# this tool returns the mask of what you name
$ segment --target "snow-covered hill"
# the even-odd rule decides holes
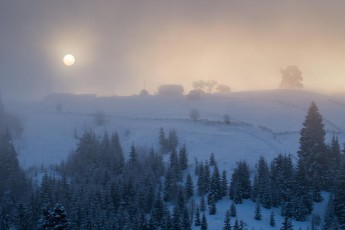
[[[221,163],[220,167],[230,169],[239,159],[247,159],[252,165],[262,155],[270,159],[279,153],[295,153],[298,146],[299,131],[302,125],[308,107],[312,101],[316,102],[323,117],[326,129],[329,137],[334,133],[339,136],[340,141],[344,141],[345,121],[343,115],[345,111],[345,97],[330,96],[304,91],[289,91],[275,90],[273,91],[256,91],[232,93],[228,96],[206,96],[199,100],[189,100],[185,97],[140,96],[99,98],[85,97],[62,97],[58,100],[45,100],[36,102],[7,105],[8,110],[20,116],[24,123],[24,132],[21,138],[16,140],[17,151],[21,164],[25,167],[43,164],[57,163],[65,159],[76,144],[75,134],[81,134],[85,130],[92,128],[100,135],[105,131],[111,132],[117,131],[127,152],[129,145],[133,143],[137,145],[158,146],[158,128],[162,127],[167,131],[173,128],[177,131],[181,143],[186,143],[191,158],[206,159],[213,151]],[[93,115],[98,111],[102,111],[106,116],[107,121],[105,125],[97,126]],[[189,116],[191,109],[197,109],[200,114],[200,120],[192,121]],[[229,115],[231,124],[224,124],[224,115]],[[56,112],[56,107],[59,102],[62,106],[61,112]]]
[[[126,154],[129,152],[129,146],[133,143],[139,146],[158,147],[158,134],[161,126],[167,132],[171,129],[176,129],[180,142],[186,144],[189,154],[190,164],[194,163],[193,159],[205,160],[214,152],[220,168],[228,170],[229,176],[236,161],[246,159],[252,167],[262,154],[269,161],[279,153],[290,153],[295,155],[298,147],[299,131],[306,115],[307,109],[312,101],[316,102],[323,117],[328,140],[335,133],[343,143],[345,139],[345,120],[343,116],[345,109],[345,97],[337,96],[331,96],[303,91],[276,91],[262,91],[233,93],[227,96],[206,96],[198,100],[190,100],[185,97],[173,97],[143,96],[96,98],[90,97],[63,97],[54,100],[6,105],[7,109],[22,118],[24,125],[24,134],[15,140],[20,162],[25,168],[35,165],[57,163],[67,158],[68,154],[76,147],[77,136],[82,134],[85,130],[92,129],[101,137],[105,131],[112,132],[117,130]],[[247,200],[237,207],[239,218],[244,220],[248,225],[249,229],[275,229],[269,226],[269,217],[271,210],[262,209],[263,221],[254,221],[255,204]],[[207,216],[210,229],[222,229],[225,211],[230,207],[230,201],[227,197],[217,204],[217,216]],[[323,216],[328,194],[324,193],[325,201],[315,205],[314,214]],[[99,110],[106,116],[106,124],[98,126],[95,121],[95,115]],[[200,114],[200,119],[194,122],[190,117],[191,109],[197,109]],[[305,229],[310,226],[309,222],[294,222],[295,228]],[[279,215],[279,209],[275,209],[277,229],[281,226],[282,219]],[[229,115],[231,124],[224,123],[224,115]],[[59,113],[56,108],[59,103],[63,106]]]

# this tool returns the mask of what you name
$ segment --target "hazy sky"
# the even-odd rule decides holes
[[[213,79],[220,83],[230,85],[233,91],[277,88],[280,81],[279,69],[291,64],[297,64],[303,73],[305,87],[309,89],[340,92],[345,90],[345,25],[345,0],[168,0],[0,0],[0,91],[4,98],[41,98],[46,94],[52,92],[66,92],[129,95],[139,92],[144,86],[152,93],[162,83],[178,83],[183,85],[186,90],[190,89],[193,81]],[[76,64],[72,67],[63,66],[62,59],[67,52],[76,56]]]

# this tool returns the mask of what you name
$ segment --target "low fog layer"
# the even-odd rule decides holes
[[[0,2],[0,91],[5,100],[16,99],[39,99],[50,92],[96,93],[100,95],[130,95],[138,92],[145,86],[151,94],[160,85],[166,83],[176,83],[184,85],[185,89],[191,89],[193,81],[212,79],[231,86],[234,91],[244,90],[277,88],[281,80],[280,69],[292,64],[297,65],[303,73],[305,88],[331,92],[339,92],[345,89],[343,78],[344,71],[345,31],[343,26],[345,2],[341,0],[327,1],[318,0],[312,1],[230,1],[226,0],[210,1],[163,1],[153,0],[147,1],[71,0],[55,1],[36,0],[30,1],[12,0]],[[67,52],[76,56],[76,64],[69,68],[63,65],[62,58]]]

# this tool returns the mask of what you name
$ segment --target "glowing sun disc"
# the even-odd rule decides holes
[[[66,55],[65,55],[63,59],[63,63],[67,66],[72,66],[75,62],[75,58],[72,54],[68,54]]]

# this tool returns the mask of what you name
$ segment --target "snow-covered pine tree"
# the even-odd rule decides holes
[[[195,159],[195,167],[194,174],[195,176],[199,176],[199,163],[197,159]]]
[[[200,210],[199,206],[197,206],[195,212],[194,226],[199,226],[201,225]]]
[[[233,201],[230,206],[230,213],[231,217],[236,217],[237,216],[237,212],[235,203]]]
[[[131,167],[138,167],[138,163],[139,163],[137,151],[133,143],[131,146],[131,147],[129,155],[128,164]]]
[[[259,202],[264,208],[271,208],[271,195],[270,178],[270,174],[266,160],[261,156],[257,164],[257,170],[256,183],[258,184],[254,185],[254,186],[256,190],[255,192],[257,197],[255,202]]]
[[[239,161],[241,162],[238,162],[236,167],[233,172],[230,183],[229,192],[230,199],[231,199],[236,203],[242,203],[242,200],[250,198],[251,192],[251,186],[249,168],[248,164],[244,161]]]
[[[280,230],[293,230],[293,226],[290,218],[286,217],[285,217],[281,227]]]
[[[186,198],[188,199],[194,195],[194,187],[192,178],[190,174],[188,173],[184,187],[185,195],[186,193]]]
[[[213,196],[210,197],[209,206],[209,215],[215,215],[217,213],[216,202],[215,197]]]
[[[291,202],[291,197],[293,196],[294,176],[294,170],[291,157],[290,155],[284,155],[280,154],[276,157],[275,157],[271,163],[271,199],[273,207],[284,206],[286,203]]]
[[[64,230],[68,229],[69,224],[67,219],[67,215],[65,209],[62,205],[57,203],[53,209],[52,210],[44,209],[42,215],[41,219],[39,221],[38,225],[38,229],[45,229]]]
[[[261,207],[259,202],[256,202],[255,212],[254,219],[257,220],[261,220],[262,218],[261,211]]]
[[[326,189],[327,176],[328,158],[325,143],[324,144],[325,137],[325,133],[323,121],[321,114],[319,112],[318,108],[313,101],[310,106],[302,128],[300,132],[300,141],[299,139],[300,146],[298,151],[298,155],[299,159],[298,164],[304,164],[305,169],[308,176],[308,184],[312,193],[313,197],[313,201],[319,202],[323,199],[320,194],[321,188]]]
[[[240,230],[240,227],[238,219],[236,218],[233,226],[233,230]]]
[[[223,230],[231,230],[231,217],[230,210],[227,210],[225,214],[224,223]]]
[[[215,157],[213,151],[210,156],[210,161],[209,159],[210,165],[210,166],[214,166],[216,163]]]
[[[176,149],[178,146],[179,141],[177,136],[176,131],[177,130],[173,129],[169,131],[169,134],[167,140],[168,151],[173,152],[173,151],[176,152]]]
[[[181,177],[181,170],[179,162],[178,156],[176,152],[177,151],[171,151],[170,154],[169,165],[171,170],[172,170],[174,176],[178,181]]]
[[[164,201],[171,201],[173,198],[174,188],[176,184],[175,178],[173,172],[170,167],[169,167],[166,172],[164,177],[163,188],[163,197]]]
[[[215,163],[214,168],[211,178],[211,182],[209,192],[209,196],[213,196],[213,197],[215,200],[216,201],[220,200],[222,198],[221,189],[221,181],[220,174],[218,168],[218,167]]]
[[[180,209],[179,209],[178,205],[175,205],[174,210],[173,208],[172,223],[172,229],[174,229],[178,230],[182,229],[182,214]]]
[[[203,230],[207,230],[208,229],[208,225],[206,217],[204,211],[202,215],[201,225],[200,229]]]
[[[275,219],[275,215],[274,211],[271,211],[270,216],[269,222],[270,226],[275,227],[276,224]]]
[[[329,170],[325,173],[327,173],[327,176],[326,181],[327,179],[326,188],[328,190],[332,190],[335,183],[336,176],[338,172],[340,166],[341,160],[341,151],[339,142],[338,138],[333,135],[333,136],[329,145],[327,146],[329,159],[327,169]]]
[[[165,134],[163,127],[161,127],[159,131],[159,137],[160,153],[163,154],[164,154],[168,152],[168,141]]]
[[[155,198],[151,214],[151,220],[152,220],[154,225],[156,228],[163,227],[164,217],[164,204],[162,199],[160,195],[158,193]]]
[[[227,195],[228,187],[227,173],[224,169],[222,172],[222,173],[220,191],[221,197],[222,198]]]
[[[310,214],[312,211],[312,204],[313,206],[311,191],[309,186],[308,185],[309,183],[304,163],[299,163],[297,167],[295,178],[295,185],[293,193],[291,198],[291,202],[292,206],[287,206],[284,215],[288,217],[293,216],[294,219],[301,221],[305,220],[306,216]]]
[[[124,166],[125,162],[122,148],[120,142],[119,137],[117,132],[114,132],[111,137],[110,143],[113,157],[114,164],[113,165],[113,170],[116,176],[117,175],[122,174]]]
[[[342,161],[340,169],[336,178],[336,184],[334,192],[334,206],[336,217],[337,217],[340,229],[345,229],[345,181],[345,161]]]
[[[206,204],[204,196],[203,195],[200,199],[200,211],[204,212],[205,210],[206,212]]]
[[[179,165],[181,170],[184,170],[188,168],[188,153],[185,145],[184,145],[180,148],[179,153]]]
[[[335,208],[334,197],[332,193],[331,193],[329,197],[329,198],[326,211],[325,214],[323,223],[322,228],[324,230],[334,229],[338,229],[339,228],[336,215],[335,212]]]
[[[190,219],[188,210],[186,207],[183,211],[182,222],[182,229],[185,230],[191,230],[191,228],[192,228]]]

